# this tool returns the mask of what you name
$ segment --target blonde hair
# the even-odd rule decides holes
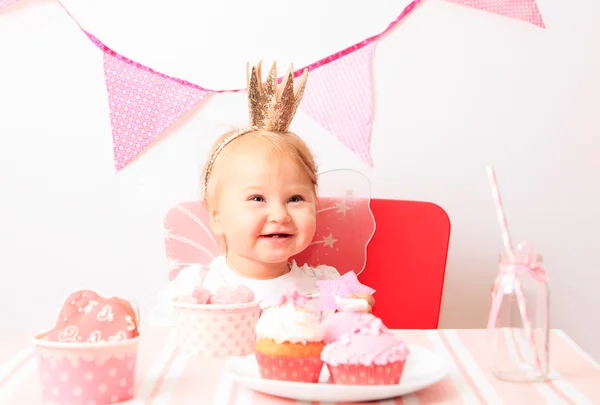
[[[313,190],[316,194],[318,184],[317,167],[314,157],[311,151],[304,141],[298,136],[291,132],[275,132],[260,129],[243,134],[240,138],[253,138],[259,140],[260,144],[275,158],[280,159],[284,157],[289,158],[302,170],[306,172],[313,186]],[[207,179],[203,198],[203,202],[208,209],[216,206],[218,181],[219,161],[227,161],[235,152],[237,139],[231,142],[233,146],[227,146],[217,155],[218,157],[210,164],[215,165],[211,168]],[[207,160],[203,169],[203,173],[207,172],[209,163],[222,143],[237,130],[233,130],[225,133],[218,137],[211,147]]]

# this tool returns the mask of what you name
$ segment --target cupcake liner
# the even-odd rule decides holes
[[[317,356],[308,357],[292,356],[279,356],[267,355],[257,352],[256,356],[261,378],[273,380],[279,380],[301,382],[318,383],[323,365],[323,361]]]
[[[349,385],[390,385],[399,383],[404,369],[405,361],[398,361],[383,365],[373,365],[369,366],[359,365],[340,365],[336,366],[326,365],[331,375],[331,381],[336,384]]]
[[[35,347],[35,354],[42,386],[42,395],[44,402],[61,405],[101,405],[117,403],[132,399],[134,395],[137,357],[139,338],[111,343],[75,343],[46,341],[39,339],[34,339]]]
[[[253,353],[256,339],[255,327],[260,314],[259,302],[243,304],[231,304],[227,305],[209,304],[203,305],[174,302],[174,307],[177,318],[176,324],[178,348],[184,353],[191,356],[222,357],[233,356],[243,356]]]

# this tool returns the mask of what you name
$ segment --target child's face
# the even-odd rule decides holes
[[[316,226],[316,214],[314,189],[308,174],[296,165],[291,158],[274,159],[264,148],[251,147],[252,142],[247,142],[251,145],[236,150],[221,168],[219,189],[216,208],[211,214],[213,229],[217,235],[225,236],[227,242],[228,256],[234,258],[239,263],[240,259],[265,264],[275,264],[286,263],[290,257],[304,250],[313,239]]]

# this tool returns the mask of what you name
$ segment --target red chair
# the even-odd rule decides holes
[[[372,199],[370,205],[376,224],[376,230],[367,248],[367,261],[365,269],[358,277],[361,282],[377,290],[374,296],[376,302],[373,312],[391,329],[436,329],[438,325],[450,233],[450,221],[445,211],[437,205],[427,202]]]

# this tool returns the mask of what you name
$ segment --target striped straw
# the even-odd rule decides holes
[[[496,207],[497,218],[501,229],[502,240],[508,257],[511,264],[515,264],[515,257],[512,242],[510,236],[506,217],[494,168],[491,165],[486,168]],[[536,356],[536,366],[540,367],[539,358],[537,354],[531,323],[526,305],[523,289],[518,277],[515,282],[515,287],[519,309],[522,317],[524,329],[532,349]],[[499,299],[496,299],[493,304],[488,323],[488,327],[492,327],[495,323],[498,315],[499,305]]]
[[[499,222],[501,230],[502,240],[507,254],[511,262],[515,261],[514,260],[514,252],[513,247],[510,236],[507,222],[499,189],[496,177],[495,172],[492,166],[488,166],[486,169],[490,183],[494,200],[496,204],[496,210],[497,218]]]

